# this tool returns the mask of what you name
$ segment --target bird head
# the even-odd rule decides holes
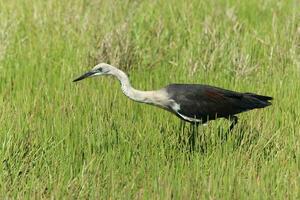
[[[99,63],[101,64],[97,64],[94,68],[93,66],[93,69],[85,73],[79,77],[72,81],[75,82],[85,79],[85,78],[98,76],[110,74],[115,68],[112,66],[108,64],[104,63]]]

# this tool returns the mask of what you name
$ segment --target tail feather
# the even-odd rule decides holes
[[[273,97],[266,96],[254,94],[255,93],[245,93],[245,94],[258,99],[262,101],[266,101],[273,100]]]
[[[274,98],[267,96],[259,95],[251,93],[244,93],[244,94],[246,98],[249,102],[254,108],[261,108],[272,105],[272,103],[268,101],[274,100],[272,99]]]

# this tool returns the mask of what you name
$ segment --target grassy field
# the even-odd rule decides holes
[[[0,199],[196,199],[300,199],[300,19],[300,2],[296,0],[200,1],[196,0],[142,1],[125,0],[121,1],[102,0],[80,1],[55,0],[47,1],[30,0],[26,1],[6,0],[0,1]],[[106,62],[118,66],[128,73],[134,87],[144,90],[158,89],[170,83],[204,83],[239,91],[250,92],[274,96],[273,106],[240,115],[240,122],[225,142],[221,138],[230,124],[224,120],[217,120],[199,129],[198,147],[206,147],[192,153],[178,143],[179,119],[167,112],[153,107],[132,102],[122,94],[118,81],[110,77],[90,79],[74,84],[72,80],[99,62]]]

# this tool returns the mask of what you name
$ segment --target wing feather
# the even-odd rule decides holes
[[[171,97],[176,103],[180,105],[180,109],[176,111],[178,114],[186,117],[192,119],[200,119],[204,122],[214,119],[218,117],[228,117],[241,112],[252,109],[258,106],[253,104],[254,101],[257,105],[257,101],[249,98],[243,93],[236,92],[215,87],[206,85],[190,84],[172,84],[166,87],[166,88]]]

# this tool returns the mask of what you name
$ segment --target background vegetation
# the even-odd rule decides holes
[[[0,4],[0,181],[0,198],[39,199],[60,198],[108,199],[300,199],[300,193],[300,92],[300,4],[298,0],[197,1],[174,0],[164,1],[136,1],[56,0],[46,1],[30,0],[26,1],[2,0]],[[117,66],[129,73],[133,86],[146,90],[162,88],[169,83],[204,83],[239,91],[256,92],[274,97],[273,106],[263,110],[257,110],[240,115],[240,123],[225,142],[221,137],[230,124],[223,120],[214,121],[199,129],[197,144],[200,150],[191,153],[178,144],[179,120],[174,116],[162,110],[130,101],[122,94],[117,81],[112,78],[91,79],[75,84],[70,81],[98,62],[107,62]]]

